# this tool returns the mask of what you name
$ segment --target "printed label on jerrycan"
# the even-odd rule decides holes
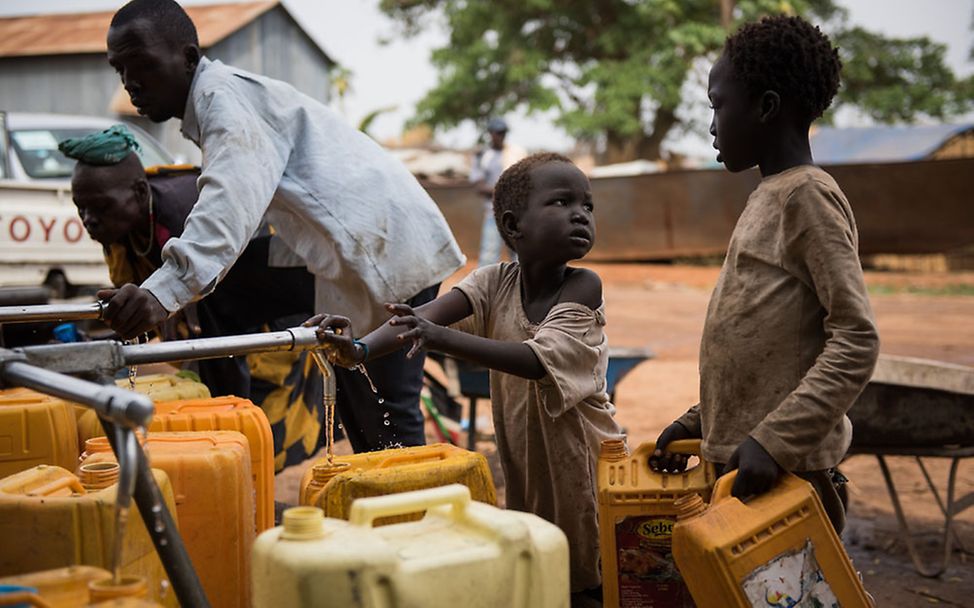
[[[825,579],[817,562],[811,541],[807,540],[804,547],[780,555],[753,571],[742,580],[742,585],[751,607],[797,608],[839,608],[839,602]]]
[[[619,576],[619,599],[621,608],[673,607],[678,608],[690,608],[694,606],[688,589],[680,576],[672,555],[672,531],[676,520],[675,516],[655,516],[626,517],[616,524],[617,561]]]

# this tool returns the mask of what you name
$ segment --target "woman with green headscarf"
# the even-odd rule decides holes
[[[143,168],[137,154],[138,144],[125,125],[116,125],[105,131],[63,141],[58,147],[65,155],[78,161],[72,179],[72,195],[82,220],[91,237],[103,245],[113,285],[142,282],[162,265],[161,252],[167,241],[182,234],[183,226],[196,201],[198,169],[190,166]],[[239,358],[200,361],[199,374],[214,395],[245,395],[264,409],[272,425],[277,469],[300,462],[316,452],[322,442],[323,413],[320,378],[311,358],[305,353],[268,353]],[[215,336],[281,329],[301,323],[313,313],[314,277],[303,268],[269,268],[267,261],[272,235],[265,229],[252,240],[229,273],[214,291],[196,304],[195,313],[186,315],[185,322],[171,323],[170,337]]]

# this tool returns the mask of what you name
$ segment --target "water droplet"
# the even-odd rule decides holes
[[[384,398],[379,397],[378,400],[379,405],[384,404],[385,401]]]
[[[340,423],[337,425],[339,429],[343,429],[344,428],[342,424]]]
[[[167,538],[163,537],[159,539],[159,545],[164,547],[168,545],[168,542]]]
[[[390,425],[390,421],[387,419],[388,420],[384,420],[384,425],[388,426]]]
[[[390,414],[387,410],[383,415],[384,418],[388,418],[390,415]]]

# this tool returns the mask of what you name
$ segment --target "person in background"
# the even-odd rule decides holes
[[[116,287],[145,280],[162,265],[162,250],[170,239],[179,237],[197,199],[198,168],[185,166],[144,168],[137,154],[138,143],[124,125],[117,125],[105,131],[63,141],[58,147],[67,157],[77,160],[72,177],[72,196],[86,230],[103,247],[111,281]],[[211,337],[280,329],[297,325],[314,312],[314,277],[304,268],[275,268],[268,266],[268,253],[274,237],[265,229],[252,238],[232,269],[212,293],[167,320],[163,333],[165,338]],[[200,378],[214,396],[233,395],[251,399],[268,414],[274,441],[276,470],[298,463],[313,455],[323,443],[324,415],[320,374],[308,353],[256,353],[245,357],[203,360],[197,364]]]
[[[384,302],[421,304],[435,298],[439,284],[466,262],[440,210],[411,174],[372,139],[347,124],[338,114],[286,83],[240,70],[202,56],[194,22],[174,0],[132,0],[114,13],[107,37],[107,57],[139,113],[157,123],[178,117],[183,133],[203,151],[199,198],[179,237],[169,240],[161,253],[162,266],[139,285],[131,283],[99,295],[110,300],[104,315],[109,325],[125,338],[140,334],[218,286],[264,220],[277,230],[283,247],[270,249],[270,264],[297,257],[315,277],[315,311],[356,316],[356,332],[372,330],[385,319]],[[363,373],[343,370],[336,377],[338,414],[355,452],[425,443],[424,419],[419,407],[424,359],[392,355],[365,366],[377,392]]]
[[[478,193],[484,197],[482,226],[478,260],[478,266],[485,266],[499,262],[504,243],[495,220],[492,200],[494,192],[494,187],[502,172],[526,156],[523,149],[516,145],[506,141],[508,126],[504,118],[494,117],[488,120],[487,130],[490,141],[489,147],[478,152],[474,159],[469,179],[474,185]],[[514,252],[509,249],[512,259]]]
[[[846,414],[870,378],[878,356],[879,341],[858,255],[858,235],[851,205],[832,177],[813,164],[808,135],[810,124],[828,108],[839,87],[841,63],[836,49],[820,30],[799,17],[778,16],[747,24],[727,39],[722,53],[710,71],[708,94],[714,111],[710,128],[719,161],[732,173],[758,166],[763,180],[750,196],[731,237],[723,267],[709,304],[700,350],[700,402],[660,434],[649,463],[657,470],[684,470],[687,458],[665,450],[672,440],[703,437],[702,456],[727,471],[738,470],[731,494],[742,499],[769,491],[784,470],[808,480],[816,490],[837,533],[842,531],[846,516],[835,485],[843,480],[834,470],[851,444],[852,426]]]
[[[427,349],[462,358],[490,369],[490,390],[498,453],[504,473],[507,508],[531,512],[559,526],[568,537],[573,605],[601,601],[596,467],[601,441],[623,439],[606,391],[608,348],[604,327],[606,322],[601,280],[594,271],[567,265],[591,251],[595,237],[594,205],[588,178],[566,157],[555,154],[537,154],[523,159],[504,172],[497,183],[494,198],[494,216],[507,245],[517,252],[517,261],[479,267],[449,292],[420,308],[391,303],[386,307],[394,316],[380,328],[358,341],[348,334],[351,321],[342,317],[314,317],[322,339],[336,346],[335,361],[350,367],[408,346],[408,357]]]

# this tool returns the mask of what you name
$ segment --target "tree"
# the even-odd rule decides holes
[[[602,162],[661,158],[661,143],[674,127],[687,127],[679,112],[686,82],[696,61],[715,59],[730,26],[768,14],[785,13],[800,14],[823,26],[839,46],[845,65],[844,84],[835,104],[855,104],[879,122],[908,121],[919,115],[943,118],[971,108],[971,87],[958,82],[944,62],[945,47],[926,38],[891,40],[859,28],[847,28],[845,11],[832,0],[474,0],[381,0],[381,9],[400,24],[403,36],[417,33],[431,19],[444,18],[450,34],[449,45],[435,50],[431,57],[440,79],[419,103],[413,120],[437,128],[450,128],[469,118],[479,121],[523,107],[530,113],[556,109],[556,122],[575,138],[600,144]]]

